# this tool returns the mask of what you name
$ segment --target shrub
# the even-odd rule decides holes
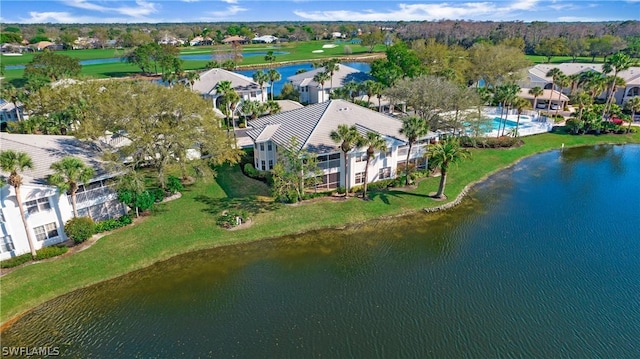
[[[373,190],[378,190],[385,189],[392,185],[395,180],[393,179],[386,179],[371,183],[368,185],[368,189]]]
[[[89,238],[96,233],[96,229],[95,224],[91,218],[87,217],[76,217],[67,221],[64,226],[64,230],[68,237],[73,240],[76,244],[83,242]]]
[[[96,233],[100,233],[113,230],[119,228],[123,227],[132,223],[133,222],[132,218],[128,215],[124,215],[116,219],[110,219],[98,222],[96,225]]]
[[[65,246],[48,246],[50,247],[45,247],[38,250],[37,249],[36,260],[42,260],[58,256],[63,254],[67,252],[68,248]]]
[[[0,268],[10,268],[15,267],[24,263],[28,262],[32,260],[31,253],[27,253],[22,255],[11,258],[6,260],[0,261]]]
[[[336,190],[338,194],[345,194],[346,192],[346,188],[343,186],[341,186],[336,189]]]
[[[246,176],[253,178],[258,178],[259,174],[259,171],[255,169],[255,168],[252,163],[246,163],[244,166],[243,171]]]
[[[174,194],[183,190],[184,188],[179,178],[174,176],[168,176],[167,183],[167,189],[169,193]]]
[[[246,212],[241,210],[230,210],[221,214],[216,220],[216,224],[221,227],[228,229],[234,227],[238,225],[237,220],[239,217],[242,222],[246,221],[247,216]]]
[[[152,197],[154,202],[160,202],[164,199],[165,195],[165,193],[163,189],[159,188],[154,188],[146,191],[141,194],[138,198],[142,197],[144,198],[146,192]],[[144,206],[139,205],[138,207],[143,210],[152,208],[151,207],[150,205],[148,208],[143,209]]]

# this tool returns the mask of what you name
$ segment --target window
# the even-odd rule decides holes
[[[392,149],[390,148],[388,148],[385,154],[385,157],[390,157],[388,158],[392,157]]]
[[[42,226],[34,227],[34,233],[36,234],[36,238],[38,241],[42,241],[53,238],[58,237],[58,231],[55,222],[53,222]]]
[[[260,143],[260,151],[264,151],[265,150],[264,143]]]
[[[365,179],[365,172],[360,172],[355,174],[355,183],[358,184],[363,184]]]
[[[2,209],[0,209],[0,223],[4,223],[6,222],[4,217]]]
[[[40,198],[38,199],[25,202],[26,212],[29,214],[37,213],[41,211],[49,210],[51,208],[48,197],[44,197],[46,198]]]
[[[269,165],[268,169],[270,170],[273,169],[273,160],[269,160]]]
[[[272,142],[268,142],[267,146],[267,150],[270,151],[272,151]]]
[[[12,251],[15,249],[14,246],[11,236],[3,236],[5,237],[0,237],[0,253],[3,253]]]
[[[384,167],[379,170],[379,179],[386,179],[391,178],[391,168],[389,167]]]
[[[366,152],[364,153],[360,153],[356,154],[355,158],[356,162],[361,162],[366,161]]]
[[[261,167],[262,171],[265,171],[266,169],[265,160],[262,160],[261,163]]]

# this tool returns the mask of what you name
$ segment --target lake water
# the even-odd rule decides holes
[[[274,83],[274,95],[279,95],[284,84],[288,82],[287,78],[296,74],[300,70],[305,70],[309,71],[314,70],[313,63],[309,62],[283,66],[278,66],[274,68],[281,74],[281,79],[275,82]],[[370,64],[363,62],[345,62],[341,65],[345,65],[366,73],[370,73]],[[251,78],[252,78],[253,74],[259,70],[242,70],[238,71],[234,71]],[[262,71],[267,71],[270,69],[259,69]]]
[[[549,152],[526,159],[477,186],[458,208],[438,214],[422,214],[368,223],[340,230],[329,230],[204,251],[178,257],[132,274],[68,294],[41,306],[21,318],[2,334],[2,346],[58,346],[64,356],[116,358],[142,357],[187,358],[201,357],[286,358],[328,357],[383,358],[640,358],[640,145],[592,147]]]

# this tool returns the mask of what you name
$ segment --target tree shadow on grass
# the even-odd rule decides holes
[[[424,194],[417,193],[404,191],[400,190],[384,190],[380,191],[370,191],[368,195],[371,200],[378,198],[384,203],[390,206],[389,197],[400,198],[410,196],[426,198],[432,198],[431,196]]]
[[[215,215],[219,215],[224,211],[233,210],[231,209],[246,211],[251,216],[259,213],[271,211],[280,208],[280,204],[272,201],[263,199],[259,197],[229,198],[215,198],[203,195],[195,196],[195,200],[208,206],[202,211]]]

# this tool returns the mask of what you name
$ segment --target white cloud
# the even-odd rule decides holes
[[[220,0],[223,2],[230,4],[236,4],[239,2],[236,0]]]
[[[143,18],[117,17],[91,16],[83,15],[81,16],[67,12],[41,12],[31,11],[28,18],[21,18],[18,20],[13,20],[9,22],[29,24],[27,23],[131,23],[144,22],[149,23],[156,22],[155,20]]]
[[[68,6],[86,10],[95,11],[105,13],[115,13],[131,17],[132,18],[138,18],[150,15],[158,12],[156,4],[142,0],[135,0],[135,6],[117,6],[109,7],[100,5],[84,0],[64,0],[63,3]]]
[[[238,6],[233,5],[235,6],[230,6],[225,9],[226,10],[209,12],[207,14],[217,19],[226,19],[230,16],[235,15],[241,12],[247,11],[248,9]]]

